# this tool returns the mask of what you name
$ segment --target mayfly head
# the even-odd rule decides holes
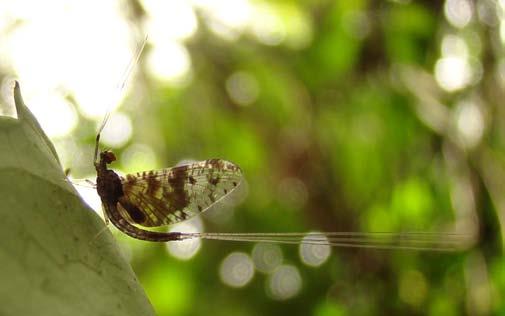
[[[104,151],[100,153],[100,160],[106,162],[104,163],[109,164],[116,160],[116,157],[114,153],[110,151]]]

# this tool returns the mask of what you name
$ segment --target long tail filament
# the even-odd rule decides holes
[[[452,233],[412,232],[393,233],[389,232],[318,232],[316,233],[186,233],[182,234],[183,239],[199,238],[206,239],[249,242],[264,242],[269,243],[292,244],[325,245],[330,246],[343,247],[386,249],[396,249],[426,251],[455,251],[465,249],[471,242],[471,236],[466,234]]]

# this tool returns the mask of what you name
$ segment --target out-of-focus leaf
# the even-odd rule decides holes
[[[73,188],[66,180],[53,147],[35,119],[23,103],[18,83],[15,86],[15,97],[18,119],[0,117],[0,211],[3,226],[0,230],[0,262],[2,262],[0,296],[0,315],[7,315],[153,315],[152,308],[129,265],[122,256],[110,233],[106,230],[97,237],[104,227],[100,220],[91,209],[84,204]]]

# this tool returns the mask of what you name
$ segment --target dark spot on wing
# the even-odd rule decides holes
[[[223,168],[223,164],[222,160],[218,159],[210,159],[206,161],[206,164],[210,166],[212,168],[217,169],[221,169]]]
[[[124,196],[119,199],[119,201],[120,205],[126,210],[131,218],[134,222],[134,223],[141,224],[145,222],[146,221],[146,217],[144,213],[137,207],[132,203],[125,197]]]
[[[220,182],[220,177],[218,176],[214,178],[211,177],[209,180],[209,183],[215,186]]]
[[[187,177],[187,167],[185,166],[180,166],[182,167],[177,167],[172,170],[171,171],[168,176],[168,183],[169,181],[171,187],[176,188],[184,188],[185,181]]]
[[[126,178],[121,178],[122,180],[123,190],[127,192],[131,190],[131,189],[137,182],[138,178],[130,174],[128,174],[127,173]]]
[[[190,184],[192,185],[196,184],[196,180],[193,176],[189,176],[188,179]]]
[[[168,176],[168,180],[170,188],[170,190],[166,190],[169,188],[163,188],[163,196],[166,200],[169,206],[169,211],[181,210],[185,208],[189,204],[189,200],[187,192],[184,187],[186,182],[187,176],[187,167],[182,166],[174,168]]]
[[[146,194],[150,195],[154,195],[161,186],[161,182],[157,179],[155,173],[152,171],[150,171],[145,179],[146,179],[147,185],[147,187]]]

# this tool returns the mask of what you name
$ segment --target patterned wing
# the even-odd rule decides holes
[[[194,216],[199,213],[204,211],[235,189],[240,183],[242,179],[241,169],[236,165],[230,162],[218,159],[212,159],[161,170],[138,173],[134,175],[127,175],[121,179],[124,196],[119,202],[118,209],[125,218],[132,223],[147,227],[153,227],[167,225],[179,222]]]

